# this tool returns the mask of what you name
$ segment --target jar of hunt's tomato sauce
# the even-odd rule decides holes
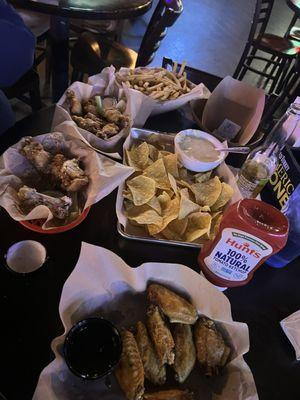
[[[288,220],[280,211],[266,203],[255,199],[243,199],[228,207],[221,222],[219,231],[214,240],[206,243],[202,249],[198,259],[200,267],[206,278],[212,283],[221,287],[233,287],[247,284],[252,278],[254,272],[267,258],[281,250],[286,244],[288,233]]]

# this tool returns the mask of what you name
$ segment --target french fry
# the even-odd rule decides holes
[[[181,76],[183,73],[186,66],[186,61],[184,60],[181,65],[178,75],[179,76]]]
[[[129,70],[129,73],[116,73],[116,80],[120,83],[124,82],[129,88],[133,88],[161,102],[175,99],[182,95],[190,92],[193,86],[187,79],[187,75],[185,71],[186,61],[184,61],[181,66],[178,73],[176,72],[178,68],[178,63],[174,61],[172,71],[162,68],[142,68]]]
[[[172,71],[175,75],[176,73],[176,71],[178,66],[178,62],[176,60],[173,65]]]

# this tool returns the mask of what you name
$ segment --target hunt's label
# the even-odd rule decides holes
[[[241,230],[230,228],[225,228],[222,232],[221,238],[212,251],[204,260],[207,267],[216,275],[221,278],[232,281],[243,281],[247,279],[249,273],[254,269],[261,259],[269,255],[273,252],[273,248],[266,242],[248,233]]]

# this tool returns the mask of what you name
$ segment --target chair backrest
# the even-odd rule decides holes
[[[265,31],[270,18],[274,2],[274,0],[257,0],[254,14],[250,31],[248,39],[248,42],[252,42],[254,38],[255,38],[260,35],[262,35]]]
[[[167,28],[172,26],[183,11],[183,7],[182,0],[159,0],[158,4],[152,16],[144,36],[139,50],[138,55],[136,66],[146,66],[153,60],[155,53],[159,47],[162,40],[166,34]]]

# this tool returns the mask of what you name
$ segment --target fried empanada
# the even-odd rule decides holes
[[[166,379],[166,370],[165,366],[160,363],[156,354],[152,343],[148,335],[147,329],[143,323],[139,321],[136,327],[136,340],[141,357],[143,364],[145,376],[149,381],[156,385],[161,385],[165,383]]]
[[[147,289],[148,297],[149,301],[159,306],[162,311],[170,320],[170,322],[174,323],[176,322],[186,324],[194,324],[198,317],[196,308],[193,305],[183,298],[170,290],[161,285],[157,284],[150,284]]]
[[[160,391],[155,393],[145,393],[143,399],[146,400],[193,400],[194,396],[193,397],[193,393],[187,391],[187,390],[182,391],[184,390],[171,389],[171,390]]]
[[[171,333],[164,320],[163,319],[158,307],[151,304],[147,312],[147,324],[148,330],[156,351],[156,353],[161,364],[173,364],[174,360],[174,348],[175,344]]]
[[[183,383],[187,378],[191,372],[195,364],[196,358],[196,351],[193,340],[192,330],[190,325],[184,324],[176,324],[173,335],[175,344],[175,358],[173,367],[175,372],[175,377],[178,382]]]
[[[128,400],[138,400],[142,399],[144,392],[144,371],[142,361],[139,352],[137,344],[133,334],[127,330],[122,329],[121,334],[123,348],[121,357],[120,361],[115,370],[115,374],[121,388],[125,394]]]
[[[220,331],[218,330],[214,321],[206,317],[201,317],[197,322],[194,332],[194,336],[197,355],[197,358],[206,375],[210,376],[218,374],[219,368],[224,366],[228,360],[230,353],[230,348],[226,345],[223,337]]]

